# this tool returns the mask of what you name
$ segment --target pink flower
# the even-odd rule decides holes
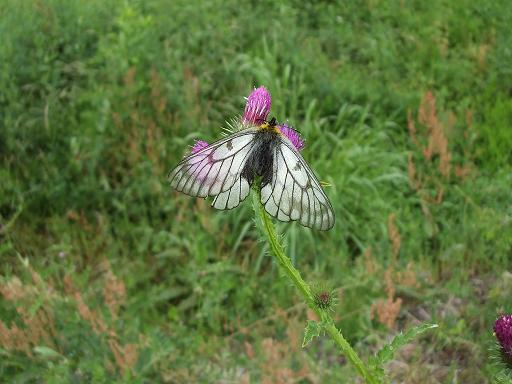
[[[508,358],[512,358],[512,315],[501,315],[496,321],[494,327],[494,333],[505,354],[508,355]]]
[[[303,149],[305,145],[305,141],[302,139],[297,131],[290,127],[285,123],[281,125],[277,125],[281,133],[290,140],[290,141],[295,147],[299,151]]]
[[[201,140],[196,140],[196,141],[193,146],[191,152],[194,154],[205,148],[209,145],[208,142]]]
[[[265,122],[269,114],[271,106],[271,96],[266,87],[262,86],[253,90],[247,98],[243,119],[243,124],[261,124]],[[204,161],[208,156],[210,151],[206,151],[207,153],[196,155],[190,162],[189,172],[200,180],[204,180],[208,176],[208,172],[211,167],[211,159]],[[284,123],[276,126],[282,134],[289,139],[296,149],[300,151],[304,148],[305,143],[296,130]],[[201,140],[196,140],[191,150],[192,155],[198,153],[209,146],[208,142]]]
[[[258,88],[254,89],[248,97],[243,117],[243,123],[260,124],[264,122],[267,118],[270,111],[271,105],[271,96],[267,89],[263,85]]]
[[[209,153],[205,153],[196,156],[190,160],[189,165],[189,173],[197,178],[202,181],[208,176],[208,172],[211,167],[212,161],[208,158],[205,165],[204,159],[208,157]],[[191,154],[195,154],[209,146],[208,142],[201,140],[196,140],[191,150]]]

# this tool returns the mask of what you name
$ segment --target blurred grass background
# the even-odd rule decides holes
[[[365,359],[400,330],[423,321],[440,323],[440,328],[402,350],[386,370],[399,383],[491,383],[496,368],[488,356],[495,316],[512,309],[512,198],[512,34],[512,2],[458,1],[239,1],[3,0],[0,4],[0,376],[3,382],[329,383],[356,382],[355,373],[323,337],[302,350],[301,345],[304,323],[312,316],[280,275],[255,229],[249,202],[230,212],[215,211],[207,202],[170,191],[166,184],[166,172],[176,164],[196,138],[217,140],[227,119],[243,112],[244,100],[254,86],[265,85],[273,95],[272,114],[298,128],[307,141],[303,155],[322,179],[333,185],[326,189],[337,215],[337,225],[327,233],[312,231],[295,224],[280,224],[289,255],[311,284],[329,282],[340,295],[334,316],[345,335]]]

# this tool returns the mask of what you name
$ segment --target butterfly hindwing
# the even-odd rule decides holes
[[[213,205],[219,209],[230,209],[235,207],[249,194],[249,186],[246,180],[240,176],[252,148],[256,130],[246,129],[222,139],[197,152],[186,156],[169,174],[168,178],[170,185],[178,191],[193,196],[199,197],[216,196]]]
[[[298,221],[303,225],[314,229],[327,230],[333,227],[335,221],[332,206],[314,174],[300,154],[287,139],[280,137],[280,143],[274,148],[273,159],[273,173],[272,182],[264,186],[261,191],[261,201],[268,213],[282,221]]]
[[[238,206],[248,195],[250,190],[250,186],[247,180],[243,177],[239,176],[231,188],[217,195],[214,200],[212,205],[216,208],[223,210],[228,209],[232,209]]]

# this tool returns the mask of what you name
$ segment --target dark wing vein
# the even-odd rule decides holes
[[[262,200],[262,203],[265,207],[268,213],[277,218],[284,221],[293,220],[299,220],[303,225],[324,230],[329,229],[334,225],[334,215],[330,201],[323,191],[315,175],[303,158],[291,144],[287,143],[284,139],[280,139],[280,144],[285,145],[293,155],[294,160],[297,160],[300,165],[300,169],[291,169],[297,164],[289,164],[290,158],[286,156],[281,145],[277,146],[274,155],[274,168],[271,192],[266,200]],[[297,178],[299,174],[293,174],[298,171],[306,180],[306,182]],[[282,185],[277,179],[279,177],[284,177]],[[276,212],[273,212],[273,202],[277,208]],[[286,169],[282,171],[283,164]],[[270,198],[274,199],[268,204]],[[298,211],[298,219],[296,217]]]
[[[195,153],[188,155],[181,160],[179,164],[168,173],[168,179],[169,183],[173,182],[174,177],[179,174],[179,172],[183,166],[189,165],[189,169],[196,164],[201,163],[205,158],[195,162],[191,162],[191,160],[199,157],[207,153],[212,155],[215,151],[217,149],[228,141],[246,136],[253,136],[256,130],[248,129],[243,131],[239,132],[215,142],[208,146]],[[241,150],[244,148],[240,148],[235,154]],[[220,161],[220,159],[216,161]]]
[[[222,139],[195,153],[187,156],[172,170],[168,173],[168,179],[171,186],[177,190],[192,196],[196,196],[205,197],[209,195],[216,195],[229,188],[236,183],[239,173],[251,150],[246,147],[251,145],[256,131],[252,129],[243,131]],[[234,160],[238,154],[242,155],[240,151],[245,151],[244,157],[239,165],[236,173],[231,172]],[[231,153],[229,148],[222,147],[230,141],[241,146]],[[244,137],[249,140],[245,143],[238,141]],[[231,177],[233,185],[228,185],[229,181]]]
[[[236,176],[233,184],[228,189],[224,189],[225,180],[221,187],[221,192],[217,195],[212,204],[215,208],[223,210],[228,209],[232,209],[238,206],[242,200],[246,197],[248,193],[242,196],[242,181],[241,172],[246,161],[252,150],[247,151],[239,165],[237,170],[235,173],[231,173],[231,166],[229,167],[228,174],[230,173]],[[230,205],[231,193],[238,187],[238,198],[234,202],[232,206],[228,208],[229,203]],[[216,204],[220,201],[222,205]],[[227,192],[227,197],[225,196]]]
[[[328,198],[320,185],[318,179],[307,163],[302,157],[295,149],[295,148],[283,140],[282,139],[282,143],[288,147],[293,153],[297,155],[298,160],[300,161],[301,165],[305,170],[307,174],[309,179],[312,183],[316,190],[319,191],[327,203],[329,208],[332,210],[332,206],[329,199]]]

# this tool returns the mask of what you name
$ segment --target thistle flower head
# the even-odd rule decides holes
[[[300,136],[298,132],[285,123],[277,126],[282,134],[287,137],[297,150],[301,150],[304,148],[305,142]]]
[[[201,140],[196,140],[192,148],[191,153],[195,154],[196,153],[205,148],[209,145],[208,142]]]
[[[243,123],[262,124],[267,118],[270,111],[271,105],[271,96],[267,89],[263,85],[261,87],[254,89],[251,93],[247,98],[247,100],[243,117]]]
[[[209,154],[201,154],[190,160],[189,165],[190,165],[189,172],[200,180],[203,181],[208,175],[209,165],[211,165],[211,161],[208,157],[207,163],[208,167],[203,164],[203,166],[199,167],[200,161],[197,161],[207,158]],[[191,150],[191,154],[195,154],[203,149],[209,146],[208,142],[201,140],[196,140]]]
[[[509,359],[512,359],[512,315],[501,315],[496,321],[494,325],[494,334],[502,348],[502,351],[506,354]]]

